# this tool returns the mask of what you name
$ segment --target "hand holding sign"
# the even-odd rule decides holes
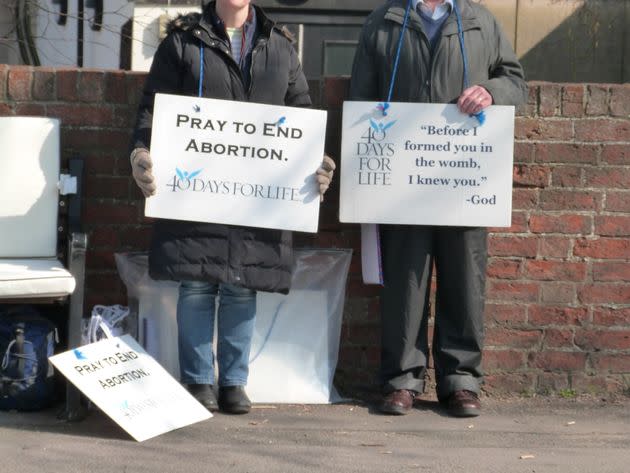
[[[153,164],[148,150],[141,148],[135,148],[130,155],[130,160],[132,168],[132,174],[135,181],[145,197],[149,197],[155,194],[156,190],[155,178],[152,173]]]
[[[475,115],[491,105],[493,104],[493,99],[491,95],[484,87],[476,85],[477,86],[470,87],[463,91],[458,100],[457,104],[461,112],[468,115]]]
[[[324,155],[323,161],[321,165],[316,172],[316,179],[319,185],[320,202],[323,202],[325,193],[329,187],[333,177],[334,171],[336,168],[334,161],[328,155]]]

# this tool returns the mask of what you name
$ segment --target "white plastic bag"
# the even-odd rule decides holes
[[[100,305],[93,306],[90,319],[82,319],[82,344],[84,345],[96,342],[105,338],[110,338],[122,335],[126,333],[125,321],[129,314],[129,308],[119,305],[108,306]]]
[[[296,250],[291,292],[287,295],[258,292],[256,321],[250,356],[250,372],[247,391],[252,401],[260,403],[328,403],[340,400],[332,383],[337,363],[347,275],[351,258],[351,250],[302,249]],[[178,367],[176,309],[178,284],[174,282],[152,281],[147,274],[148,259],[146,254],[115,254],[120,275],[127,287],[129,297],[136,300],[138,305],[139,339],[141,345],[175,377],[179,375]]]

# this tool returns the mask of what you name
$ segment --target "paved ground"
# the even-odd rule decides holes
[[[75,424],[57,421],[54,410],[36,413],[0,412],[0,472],[38,473],[59,472],[186,472],[373,472],[568,473],[630,473],[630,399],[625,398],[614,402],[601,400],[534,399],[484,400],[484,415],[473,419],[448,418],[435,402],[423,401],[409,416],[392,418],[373,413],[369,406],[357,402],[331,406],[259,406],[248,416],[230,416],[218,414],[212,419],[139,443],[98,412],[92,412],[86,420]]]

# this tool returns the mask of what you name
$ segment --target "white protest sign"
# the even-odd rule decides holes
[[[50,360],[59,371],[106,414],[139,442],[175,429],[210,418],[212,414],[198,402],[149,355],[137,343],[129,334],[123,336],[104,340],[50,357]]]
[[[323,159],[327,112],[307,109],[162,94],[156,94],[152,127],[151,154],[154,165],[153,172],[157,182],[157,194],[146,200],[145,214],[150,217],[241,225],[256,227],[314,232],[318,231],[319,197],[315,174]]]
[[[511,226],[514,125],[514,106],[491,106],[485,110],[486,120],[482,126],[476,118],[460,113],[456,105],[405,103],[391,103],[385,116],[376,102],[345,102],[343,109],[340,196],[340,222],[461,226]]]

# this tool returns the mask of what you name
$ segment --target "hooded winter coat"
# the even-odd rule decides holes
[[[407,28],[404,34],[399,64],[391,102],[455,103],[464,89],[464,71],[456,18],[453,12],[446,20],[434,51],[423,29],[422,21],[418,13],[412,8],[409,16]],[[517,59],[509,42],[502,32],[493,15],[485,8],[468,0],[455,0],[461,13],[463,30],[469,69],[469,84],[483,86],[491,94],[495,105],[517,105],[528,99],[523,70]],[[371,12],[364,25],[354,63],[350,91],[351,100],[381,101],[387,99],[399,39],[408,0],[393,0]]]
[[[198,96],[200,72],[200,47],[203,43],[204,71],[202,89],[204,97],[227,100],[248,101],[266,104],[309,107],[311,103],[307,83],[296,53],[287,34],[279,28],[256,6],[256,34],[251,52],[245,59],[245,75],[230,53],[230,45],[224,28],[215,11],[215,1],[205,7],[203,13],[188,15],[171,24],[171,31],[159,46],[146,81],[140,104],[132,146],[149,149],[154,96],[157,92],[191,96]],[[285,231],[207,223],[159,219],[154,222],[153,234],[149,256],[149,274],[155,279],[207,281],[213,283],[226,283],[258,290],[287,293],[289,289],[293,261],[291,232]]]

